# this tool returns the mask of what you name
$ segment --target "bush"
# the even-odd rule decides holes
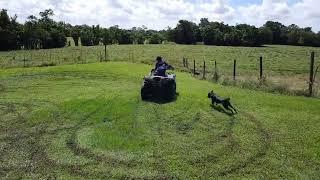
[[[37,66],[40,67],[45,67],[52,66],[56,66],[56,63],[52,62],[48,63],[49,62],[44,62],[39,65]]]
[[[220,77],[219,73],[215,71],[212,78],[214,82],[218,82],[220,78]]]
[[[176,43],[174,42],[169,41],[165,40],[161,42],[163,43],[161,44],[168,45],[176,45]]]
[[[153,33],[149,40],[149,43],[152,44],[161,44],[164,39],[159,33]]]
[[[260,86],[261,88],[261,84],[259,84],[259,82],[252,80],[246,80],[244,81],[243,81],[240,83],[242,88],[251,89],[255,90],[259,89]]]
[[[222,85],[229,86],[233,86],[237,85],[236,81],[233,81],[235,80],[228,78],[230,77],[224,77],[223,81],[221,83]]]
[[[260,80],[253,80],[251,79],[239,81],[235,81],[232,79],[228,77],[224,77],[222,81],[221,82],[222,85],[227,86],[237,86],[246,89],[256,90],[260,90],[272,93],[276,93],[288,95],[301,95],[305,96],[307,94],[306,90],[304,91],[298,91],[292,90],[290,89],[288,84],[286,83],[276,84],[270,81],[268,81],[264,78]],[[218,82],[218,80],[213,77],[214,82]]]

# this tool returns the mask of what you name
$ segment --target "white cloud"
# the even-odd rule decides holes
[[[249,23],[255,25],[260,26],[269,20],[282,22],[286,25],[295,24],[300,25],[298,26],[304,27],[308,26],[313,27],[314,30],[319,31],[320,29],[320,13],[318,9],[320,6],[320,0],[302,0],[298,2],[289,4],[289,0],[263,0],[262,4],[254,4],[246,6],[238,7],[239,17],[239,22],[245,23]]]
[[[119,25],[120,27],[127,28],[144,25],[153,29],[162,29],[168,26],[174,27],[179,19],[184,19],[199,22],[200,18],[205,17],[212,21],[223,21],[230,24],[241,23],[247,23],[259,26],[263,24],[268,20],[280,21],[288,25],[294,23],[300,26],[312,26],[316,30],[320,30],[320,11],[316,8],[320,6],[320,0],[300,0],[299,2],[289,3],[288,0],[264,0],[259,3],[243,6],[235,5],[231,6],[231,0],[89,0],[0,0],[0,8],[8,9],[10,15],[18,14],[18,20],[22,22],[31,14],[35,15],[44,10],[50,8],[54,10],[55,14],[54,19],[68,22],[72,24],[89,24],[87,25],[99,24],[105,26]]]
[[[225,21],[231,19],[233,16],[234,9],[229,6],[227,1],[219,0],[206,0],[208,1],[196,0],[196,4],[186,0],[154,0],[150,1],[144,0],[64,0],[9,0],[0,0],[0,7],[8,9],[8,10],[11,15],[18,14],[18,20],[23,21],[31,14],[36,14],[45,9],[52,8],[55,13],[54,19],[69,22],[72,24],[99,24],[104,26],[119,25],[126,28],[145,25],[150,28],[161,29],[170,26],[175,26],[178,20],[183,19],[198,21],[203,17],[207,17],[211,20]]]

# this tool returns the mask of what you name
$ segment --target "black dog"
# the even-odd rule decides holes
[[[225,109],[231,111],[233,114],[234,112],[237,113],[237,110],[232,106],[230,102],[230,98],[222,99],[217,96],[213,91],[212,91],[208,93],[208,98],[211,98],[212,102],[212,105],[215,105],[216,103],[218,104],[222,104]]]

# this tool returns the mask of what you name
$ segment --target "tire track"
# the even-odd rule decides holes
[[[162,154],[158,148],[156,147],[159,147],[159,142],[155,139],[153,143],[152,158],[154,158],[155,162],[153,164],[153,170],[157,172],[158,172],[156,180],[157,179],[177,179],[177,177],[173,176],[166,168],[166,164]],[[163,142],[163,137],[164,135],[163,130],[164,132],[163,128],[160,123],[164,118],[160,115],[159,110],[161,107],[161,105],[154,103],[153,103],[151,108],[156,120],[156,126],[155,128],[159,136],[161,142],[162,140]]]
[[[126,161],[110,157],[108,157],[102,154],[98,154],[90,149],[84,148],[80,146],[77,140],[77,131],[79,131],[82,127],[94,125],[95,124],[86,124],[87,120],[92,116],[106,107],[102,106],[101,106],[96,109],[90,113],[83,117],[79,124],[78,124],[72,129],[70,137],[67,140],[66,144],[67,148],[71,150],[75,156],[81,156],[94,161],[93,165],[104,164],[110,165],[112,167],[118,167],[125,166],[123,167],[133,168],[135,167],[140,163],[136,160],[134,160]],[[101,176],[102,175],[96,176],[99,178],[106,178],[111,177],[111,172],[109,172],[109,174]],[[114,102],[114,100],[118,98],[118,95],[110,100],[110,102]],[[112,104],[108,104],[108,106],[112,107]]]
[[[26,150],[22,150],[23,152],[28,153],[29,149],[35,149],[35,151],[30,151],[30,156],[31,162],[29,167],[23,167],[13,166],[1,167],[0,174],[6,174],[11,171],[21,170],[23,172],[28,172],[33,171],[40,167],[53,167],[44,174],[45,170],[39,170],[44,178],[47,173],[51,172],[55,169],[65,171],[76,176],[80,176],[90,178],[110,178],[110,173],[94,173],[83,171],[87,165],[96,165],[104,163],[110,165],[111,167],[120,165],[128,167],[135,167],[138,162],[136,161],[131,161],[129,162],[114,158],[110,158],[103,155],[99,155],[88,149],[82,148],[79,145],[76,139],[77,137],[76,133],[83,127],[92,125],[95,123],[87,123],[88,119],[101,110],[105,106],[100,106],[92,112],[87,114],[75,125],[48,130],[47,127],[41,127],[34,132],[28,132],[31,128],[25,129],[21,129],[15,133],[11,133],[6,137],[0,139],[1,142],[7,142],[3,151],[1,148],[1,154],[7,154],[11,149],[15,149],[20,148],[15,146],[20,142],[26,142],[24,146],[29,148]],[[52,160],[47,156],[46,149],[46,145],[40,145],[40,141],[44,135],[55,135],[63,131],[70,131],[69,137],[66,141],[66,147],[72,151],[74,155],[79,156],[85,157],[87,159],[95,161],[90,164],[88,163],[84,165],[76,165],[62,164],[54,160]],[[71,114],[74,112],[64,112],[57,115],[54,119],[63,117],[67,114]],[[82,103],[81,107],[86,106],[88,102],[92,100],[97,98],[88,99],[88,100]],[[6,127],[0,127],[1,128],[5,128],[10,133],[10,128]],[[12,129],[16,128],[16,125],[11,126]],[[27,78],[39,77],[38,76],[26,77]],[[102,76],[98,78],[104,78],[107,76]],[[78,77],[77,75],[72,77]],[[98,94],[105,93],[102,92]],[[114,97],[113,99],[118,98]]]
[[[22,171],[26,173],[33,173],[37,172],[46,177],[48,173],[53,171],[53,169],[58,169],[65,171],[72,175],[88,177],[105,178],[110,176],[96,176],[91,173],[86,173],[80,170],[84,167],[89,164],[81,165],[69,165],[61,164],[49,158],[46,153],[45,146],[39,144],[39,143],[44,135],[54,135],[62,131],[70,130],[74,131],[81,127],[81,122],[73,126],[62,128],[52,129],[54,130],[47,131],[45,127],[40,128],[36,131],[31,133],[24,131],[16,131],[12,133],[7,137],[0,139],[2,142],[5,141],[7,142],[6,146],[1,151],[1,157],[5,157],[5,154],[8,154],[12,149],[17,150],[21,150],[22,147],[18,146],[23,143],[25,148],[21,151],[30,154],[30,163],[26,167],[12,166],[1,167],[1,174],[6,174],[11,171]],[[83,121],[87,119],[92,115],[98,111],[97,109],[94,113],[90,113],[81,120]],[[89,99],[81,104],[84,106],[93,99]],[[40,169],[43,167],[51,167],[52,169]],[[65,112],[59,115],[62,117],[65,113],[66,114],[71,112]],[[14,110],[13,113],[17,113]],[[19,104],[18,102],[14,104]],[[21,123],[21,121],[18,122]]]
[[[10,127],[0,126],[1,130],[8,132],[8,136],[0,139],[0,142],[6,142],[4,148],[1,149],[1,155],[0,162],[4,162],[3,156],[4,157],[13,150],[22,152],[25,154],[29,154],[28,163],[24,166],[19,166],[20,163],[12,165],[5,165],[4,163],[0,163],[1,170],[0,173],[2,177],[8,173],[14,171],[24,172],[25,174],[38,173],[43,177],[47,178],[49,173],[53,174],[54,170],[60,170],[65,171],[72,175],[90,178],[94,177],[97,178],[108,178],[110,175],[99,175],[83,171],[84,167],[90,164],[80,165],[76,165],[62,164],[49,158],[46,152],[46,145],[40,143],[44,135],[55,135],[60,132],[65,131],[72,131],[71,138],[75,138],[75,132],[85,125],[91,125],[84,122],[101,109],[103,106],[88,114],[82,118],[80,122],[75,125],[48,130],[46,125],[41,125],[34,127],[22,128],[18,128],[18,130],[12,131],[10,130],[17,129],[18,125],[26,124],[25,120],[22,122],[20,118],[26,120],[20,112],[16,110],[18,106],[21,106],[21,103],[11,103],[12,105],[9,103],[5,103],[1,102],[0,107],[7,109],[13,109],[10,111],[2,111],[3,116],[12,112],[14,117],[13,116],[14,123],[12,123]],[[73,150],[77,149],[79,153],[73,152],[77,155],[82,155],[87,154],[87,157],[94,157],[97,165],[101,160],[100,156],[95,156],[92,152],[85,150],[79,148],[73,144]],[[53,120],[63,117],[67,114],[74,113],[65,111],[61,113],[60,113],[53,117]],[[99,95],[97,97],[87,100],[80,105],[82,107],[88,104],[91,100],[96,99]],[[29,102],[28,106],[38,106],[35,104],[30,104]],[[35,128],[35,132],[30,132],[31,128]],[[44,104],[50,103],[52,106],[53,102],[44,102]],[[69,142],[75,141],[75,139],[69,140]],[[11,107],[7,108],[5,107],[10,105]],[[99,94],[103,94],[102,90]],[[57,105],[56,109],[60,109]],[[44,142],[47,144],[51,142]]]
[[[20,129],[20,130],[13,132],[7,137],[0,140],[7,142],[5,148],[1,152],[1,157],[6,157],[4,156],[12,151],[10,150],[17,150],[29,154],[29,161],[30,161],[27,165],[23,167],[19,166],[12,166],[0,167],[6,169],[1,173],[5,174],[11,171],[18,171],[16,170],[22,171],[26,173],[34,173],[36,172],[46,177],[47,173],[51,172],[53,170],[45,169],[40,169],[46,167],[51,167],[54,169],[59,169],[64,170],[59,163],[59,165],[48,157],[45,151],[45,147],[39,143],[41,140],[43,135],[50,134],[55,134],[61,131],[66,130],[71,128],[65,128],[55,129],[49,132],[44,128],[39,128],[34,132],[31,133]],[[13,103],[17,105],[22,103]],[[16,111],[12,111],[12,113],[17,113]],[[24,122],[19,121],[20,124]],[[15,126],[11,128],[16,128]],[[4,159],[0,159],[2,161]],[[75,127],[70,127],[73,128]],[[9,130],[11,129],[6,129]],[[62,166],[63,167],[67,166]]]
[[[23,103],[9,102],[5,103],[1,102],[0,106],[4,107],[5,111],[3,111],[3,115],[12,114],[15,116],[11,122],[9,127],[0,127],[1,132],[8,132],[7,136],[0,138],[0,142],[7,141],[13,141],[17,140],[17,138],[21,139],[25,139],[29,138],[46,134],[54,134],[59,132],[62,131],[71,129],[73,127],[58,128],[51,130],[47,130],[47,126],[46,126],[42,124],[35,126],[27,128],[29,129],[24,128],[24,129],[19,128],[20,126],[24,127],[26,126],[22,126],[27,123],[23,115],[25,114],[29,114],[33,111],[33,107],[38,107],[42,106],[36,103]],[[51,105],[57,109],[59,109],[58,105],[52,102],[48,101],[38,101],[38,103],[50,104]],[[63,117],[68,112],[62,112],[57,115],[51,114],[56,117],[55,118],[55,119]],[[21,107],[27,109],[27,111],[22,114],[16,109],[21,108]],[[27,132],[27,130],[33,129],[31,128],[35,128],[34,132]]]
[[[254,163],[259,159],[263,158],[266,154],[270,147],[271,141],[271,135],[263,126],[261,122],[257,120],[254,116],[246,112],[243,112],[244,115],[249,119],[246,119],[254,124],[255,124],[257,132],[258,132],[260,138],[261,146],[256,153],[251,156],[245,160],[241,162],[239,162],[235,164],[225,168],[226,170],[221,171],[217,173],[220,176],[226,176],[230,174],[232,174],[240,170],[245,168],[249,165]]]

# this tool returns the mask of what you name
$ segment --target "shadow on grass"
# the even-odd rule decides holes
[[[147,99],[146,99],[142,101],[149,102],[150,102],[158,104],[166,104],[171,103],[176,101],[179,95],[179,93],[176,93],[175,97],[173,98],[168,98],[154,97],[150,97]]]
[[[235,114],[233,112],[227,111],[222,107],[218,105],[211,105],[213,104],[209,105],[215,110],[219,112],[223,113],[229,116],[234,116]]]

